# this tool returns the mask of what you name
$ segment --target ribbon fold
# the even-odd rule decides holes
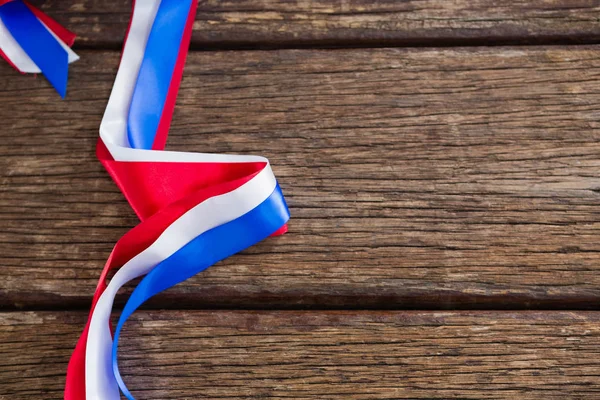
[[[42,73],[54,87],[63,99],[66,95],[68,68],[68,64],[80,58],[69,48],[74,44],[75,35],[42,12],[28,3],[21,0],[5,0],[0,2],[0,55],[11,65],[21,73]]]
[[[65,391],[65,400],[99,399],[104,400],[119,400],[121,391],[129,400],[134,398],[121,377],[118,365],[118,341],[125,323],[131,314],[150,297],[202,271],[212,265],[268,237],[286,233],[289,211],[267,159],[258,156],[230,155],[164,151],[165,144],[191,36],[197,5],[196,0],[146,0],[135,2],[130,26],[116,80],[100,128],[97,156],[142,221],[117,242],[103,270],[95,292],[88,321],[70,360]],[[119,289],[128,282],[140,276],[144,276],[129,298],[119,319],[113,339],[110,326],[110,317],[115,297]],[[111,270],[117,270],[110,282],[106,279]]]

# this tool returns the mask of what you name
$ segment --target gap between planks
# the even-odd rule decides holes
[[[595,44],[600,41],[598,18],[600,11],[600,2],[596,0],[550,0],[538,2],[480,0],[476,1],[414,0],[393,1],[385,0],[233,0],[201,0],[199,4],[191,45],[193,49],[229,50],[234,49],[265,49],[332,47],[366,47],[445,46]],[[31,0],[38,6],[79,35],[75,47],[120,49],[131,13],[131,0],[67,0],[55,1]]]

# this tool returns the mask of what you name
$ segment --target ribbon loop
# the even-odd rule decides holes
[[[94,296],[89,319],[70,360],[65,391],[65,400],[99,399],[116,400],[120,398],[119,389],[129,399],[134,399],[121,377],[117,361],[118,340],[126,321],[137,308],[152,296],[202,271],[212,265],[268,237],[286,232],[289,212],[281,191],[267,159],[258,156],[226,155],[163,151],[188,48],[197,5],[195,0],[146,0],[136,2],[117,77],[101,124],[97,155],[142,221],[116,244],[104,268]],[[145,275],[127,302],[118,322],[113,341],[109,321],[115,297],[119,289],[130,281]],[[110,270],[119,269],[108,284],[106,280]]]

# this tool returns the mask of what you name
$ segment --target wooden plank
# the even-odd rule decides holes
[[[596,312],[275,312],[221,311],[208,312],[164,312],[138,313],[126,327],[119,358],[124,378],[137,399],[162,399],[224,398],[359,399],[451,398],[476,399],[581,399],[598,398],[600,390],[598,349],[600,345],[600,314]],[[83,323],[86,314],[69,312],[0,313],[0,399],[61,399],[67,361]]]
[[[318,51],[310,50],[194,53],[189,56],[169,145],[169,149],[265,155],[270,158],[291,207],[290,234],[267,241],[212,268],[161,296],[154,304],[163,307],[564,307],[597,307],[600,294],[600,124],[600,47],[535,48],[399,49]],[[113,245],[137,220],[94,156],[97,131],[119,58],[118,52],[82,52],[82,61],[73,65],[67,100],[61,102],[45,80],[18,76],[8,67],[1,67],[0,215],[1,303],[4,307],[87,307],[101,269]]]
[[[600,38],[599,20],[600,0],[547,0],[540,2],[477,0],[446,1],[442,0],[406,0],[402,1],[384,0],[205,0],[199,2],[199,9],[193,35],[193,46],[205,48],[248,47],[343,46],[362,46],[477,43],[482,44],[506,43],[597,42]],[[79,35],[78,45],[120,47],[127,27],[131,9],[131,0],[33,0],[39,6]]]

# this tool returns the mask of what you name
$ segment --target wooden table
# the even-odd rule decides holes
[[[139,399],[238,399],[242,398],[329,399],[481,398],[498,399],[600,399],[600,46],[600,0],[492,0],[203,0],[200,5],[169,142],[169,149],[266,155],[271,160],[293,214],[288,235],[267,240],[153,299],[125,328],[121,356],[126,381]],[[0,399],[61,399],[67,361],[82,328],[99,273],[114,243],[138,221],[94,155],[98,127],[115,74],[131,7],[129,0],[32,0],[80,36],[76,46],[82,59],[71,67],[67,100],[61,101],[44,79],[18,75],[5,64],[0,65]]]

